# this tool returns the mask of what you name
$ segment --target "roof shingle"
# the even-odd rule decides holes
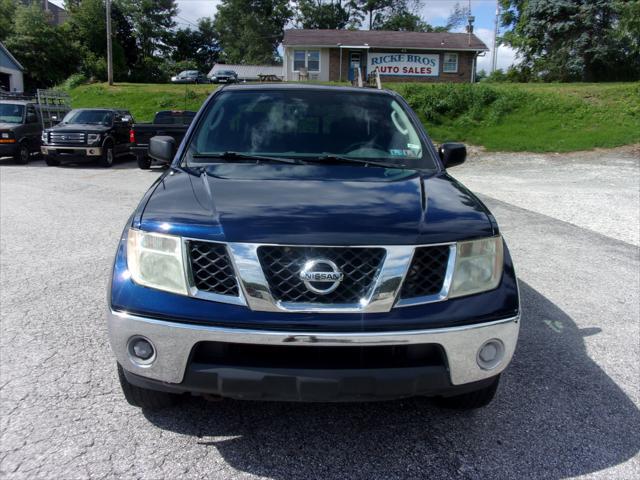
[[[446,49],[481,51],[488,50],[487,46],[474,34],[441,32],[414,32],[371,30],[324,30],[302,29],[285,30],[283,42],[283,46],[324,46],[328,47],[349,46],[367,46],[373,48],[409,48],[439,50],[448,50]]]

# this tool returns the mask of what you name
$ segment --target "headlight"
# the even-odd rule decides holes
[[[41,142],[44,144],[46,144],[48,140],[48,136],[47,132],[43,131],[41,135]]]
[[[87,136],[87,140],[90,145],[99,141],[101,136],[100,134],[88,134]]]
[[[0,134],[0,143],[5,144],[11,144],[16,143],[16,139],[14,137],[13,132],[4,132]]]
[[[484,239],[458,243],[455,266],[449,297],[451,298],[469,295],[493,289],[497,287],[501,279],[503,267],[503,244],[501,236]]]
[[[187,295],[187,290],[182,251],[182,242],[180,237],[164,234],[145,232],[138,230],[130,229],[128,233],[127,254],[127,262],[131,277],[138,284],[162,290]]]

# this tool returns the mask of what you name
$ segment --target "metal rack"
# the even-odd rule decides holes
[[[71,110],[70,101],[70,97],[66,92],[58,90],[38,89],[37,92],[37,102],[39,105],[41,116],[43,129],[52,127],[56,124]]]

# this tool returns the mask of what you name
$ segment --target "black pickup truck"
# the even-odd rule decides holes
[[[153,159],[148,155],[149,145],[149,140],[155,136],[169,136],[175,139],[176,145],[179,145],[187,131],[191,122],[197,113],[193,111],[170,110],[157,112],[152,123],[137,123],[133,125],[130,131],[130,136],[131,150],[137,157],[138,166],[142,169],[150,169]]]
[[[41,150],[48,166],[59,166],[62,160],[94,160],[104,167],[111,167],[116,157],[130,154],[129,135],[129,130],[133,122],[131,114],[125,110],[101,108],[75,109],[70,111],[57,126],[45,130],[42,134],[42,145]]]

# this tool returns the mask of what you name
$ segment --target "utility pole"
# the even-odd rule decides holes
[[[499,4],[496,0],[496,12],[494,24],[494,31],[492,49],[491,74],[495,71],[497,67],[497,49],[498,47],[497,42],[499,23],[499,15],[500,11],[499,8]]]
[[[111,9],[111,0],[106,0],[106,23],[107,45],[107,59],[108,81],[108,85],[113,85],[113,69],[112,48]]]

